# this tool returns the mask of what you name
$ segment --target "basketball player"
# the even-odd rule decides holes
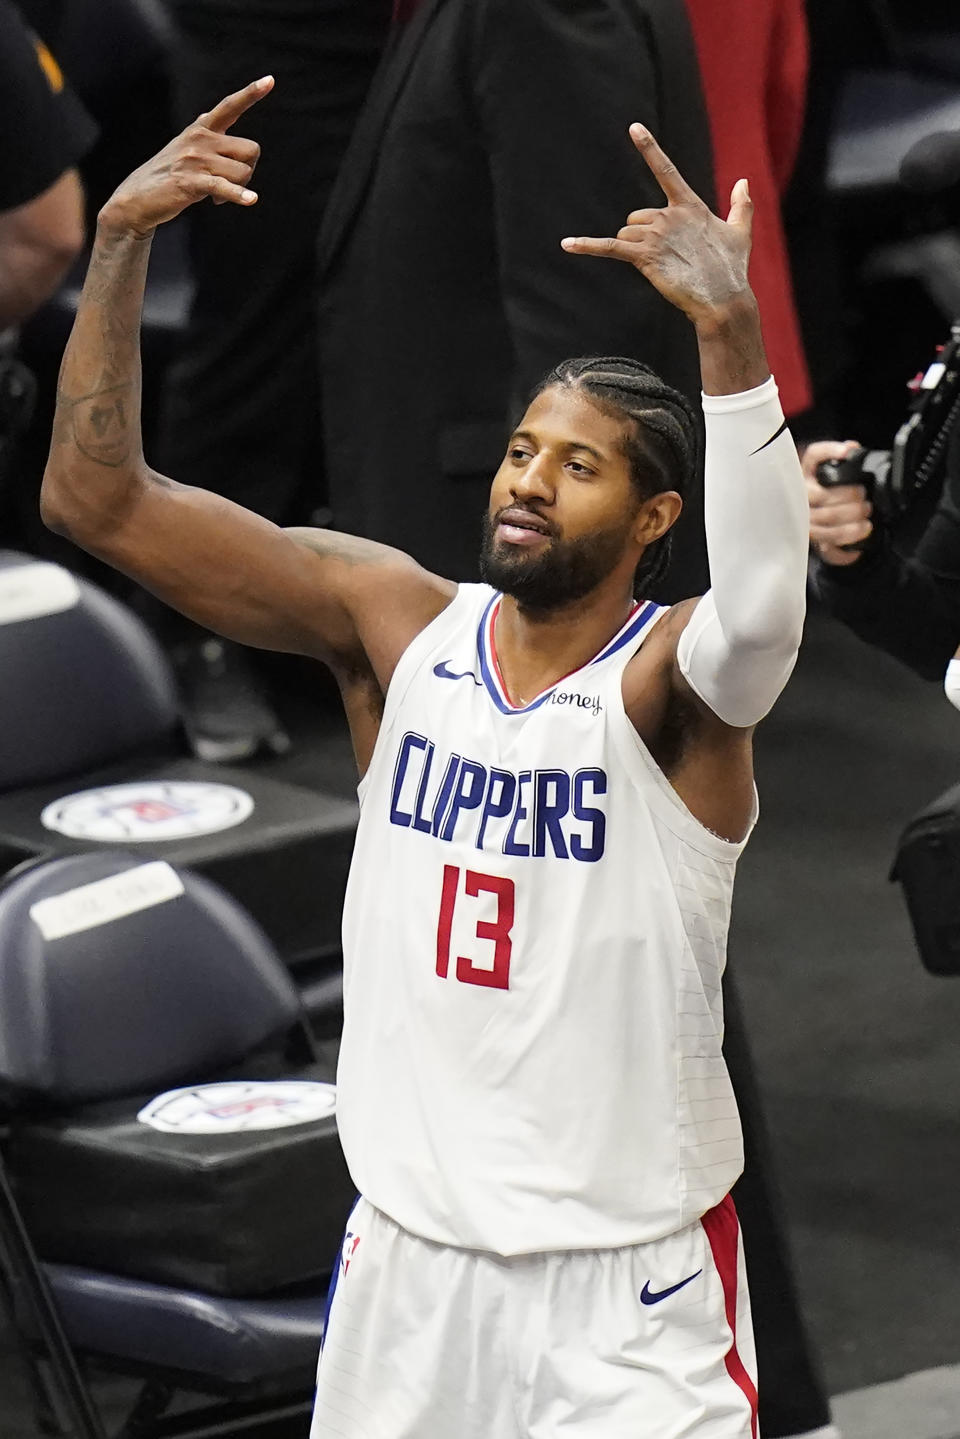
[[[319,1373],[313,1435],[374,1439],[749,1439],[757,1434],[753,1349],[736,1218],[727,1195],[742,1162],[739,1122],[721,1054],[720,986],[734,867],[756,818],[750,736],[792,672],[802,627],[807,540],[805,487],[764,356],[756,306],[747,281],[751,209],[746,183],[738,181],[726,223],[709,212],[642,126],[630,134],[667,198],[664,208],[634,212],[615,238],[563,240],[570,255],[609,256],[633,265],[693,322],[700,348],[706,418],[706,515],[713,590],[665,611],[648,597],[650,560],[660,558],[694,468],[695,426],[689,405],[640,364],[611,358],[568,361],[545,380],[520,420],[493,482],[483,544],[484,585],[455,585],[384,546],[326,531],[282,531],[214,494],[180,486],[151,470],[141,454],[138,407],[138,319],[153,229],[204,196],[248,206],[257,148],[228,131],[271,86],[269,77],[222,101],[126,181],[105,207],[61,377],[57,422],[42,496],[46,521],[198,621],[241,642],[319,657],[339,678],[362,779],[360,823],[344,918],[345,1012],[337,1105],[342,1142],[360,1197],[341,1254]]]

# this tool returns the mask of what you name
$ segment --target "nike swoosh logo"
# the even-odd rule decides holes
[[[466,678],[471,678],[477,686],[481,686],[481,681],[476,675],[471,672],[456,673],[449,669],[445,661],[442,661],[434,666],[433,672],[437,677],[446,679],[455,680]]]
[[[750,454],[753,455],[758,454],[764,449],[773,443],[782,434],[788,429],[786,418],[776,432],[756,450]]]
[[[649,1280],[645,1284],[640,1296],[642,1304],[649,1305],[655,1304],[674,1294],[691,1282],[701,1274],[703,1270],[699,1270],[676,1284],[666,1289],[656,1292],[650,1290]]]

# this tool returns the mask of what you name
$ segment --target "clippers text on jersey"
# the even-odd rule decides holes
[[[400,739],[394,770],[389,816],[391,824],[450,842],[472,838],[476,850],[537,859],[548,856],[594,863],[604,855],[607,816],[598,804],[608,792],[606,771],[594,766],[570,772],[562,768],[543,768],[514,772],[453,753],[444,758],[437,753],[437,745],[426,736],[409,731]]]

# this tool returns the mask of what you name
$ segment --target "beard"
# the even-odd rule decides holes
[[[624,535],[622,526],[598,531],[575,540],[551,538],[539,554],[530,555],[525,548],[496,540],[496,518],[487,513],[483,516],[480,573],[483,581],[514,599],[524,608],[536,611],[549,611],[576,602],[591,592],[609,574],[623,553]]]

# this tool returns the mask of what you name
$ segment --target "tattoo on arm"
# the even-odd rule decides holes
[[[397,560],[397,552],[376,542],[342,532],[308,527],[290,527],[286,532],[298,543],[322,555],[337,559],[350,566],[381,566]]]
[[[72,333],[67,345],[58,384],[51,456],[57,449],[56,467],[72,476],[70,482],[88,493],[99,492],[107,503],[115,498],[123,481],[120,474],[109,480],[103,471],[126,472],[142,463],[140,428],[140,378],[139,345],[140,313],[150,245],[132,237],[98,232]],[[83,474],[83,461],[97,468]]]
[[[72,399],[58,387],[57,400],[57,416],[54,439],[61,443],[72,442],[86,458],[97,464],[112,468],[122,468],[136,450],[130,431],[130,412],[135,388],[134,381],[104,384],[93,393]]]

